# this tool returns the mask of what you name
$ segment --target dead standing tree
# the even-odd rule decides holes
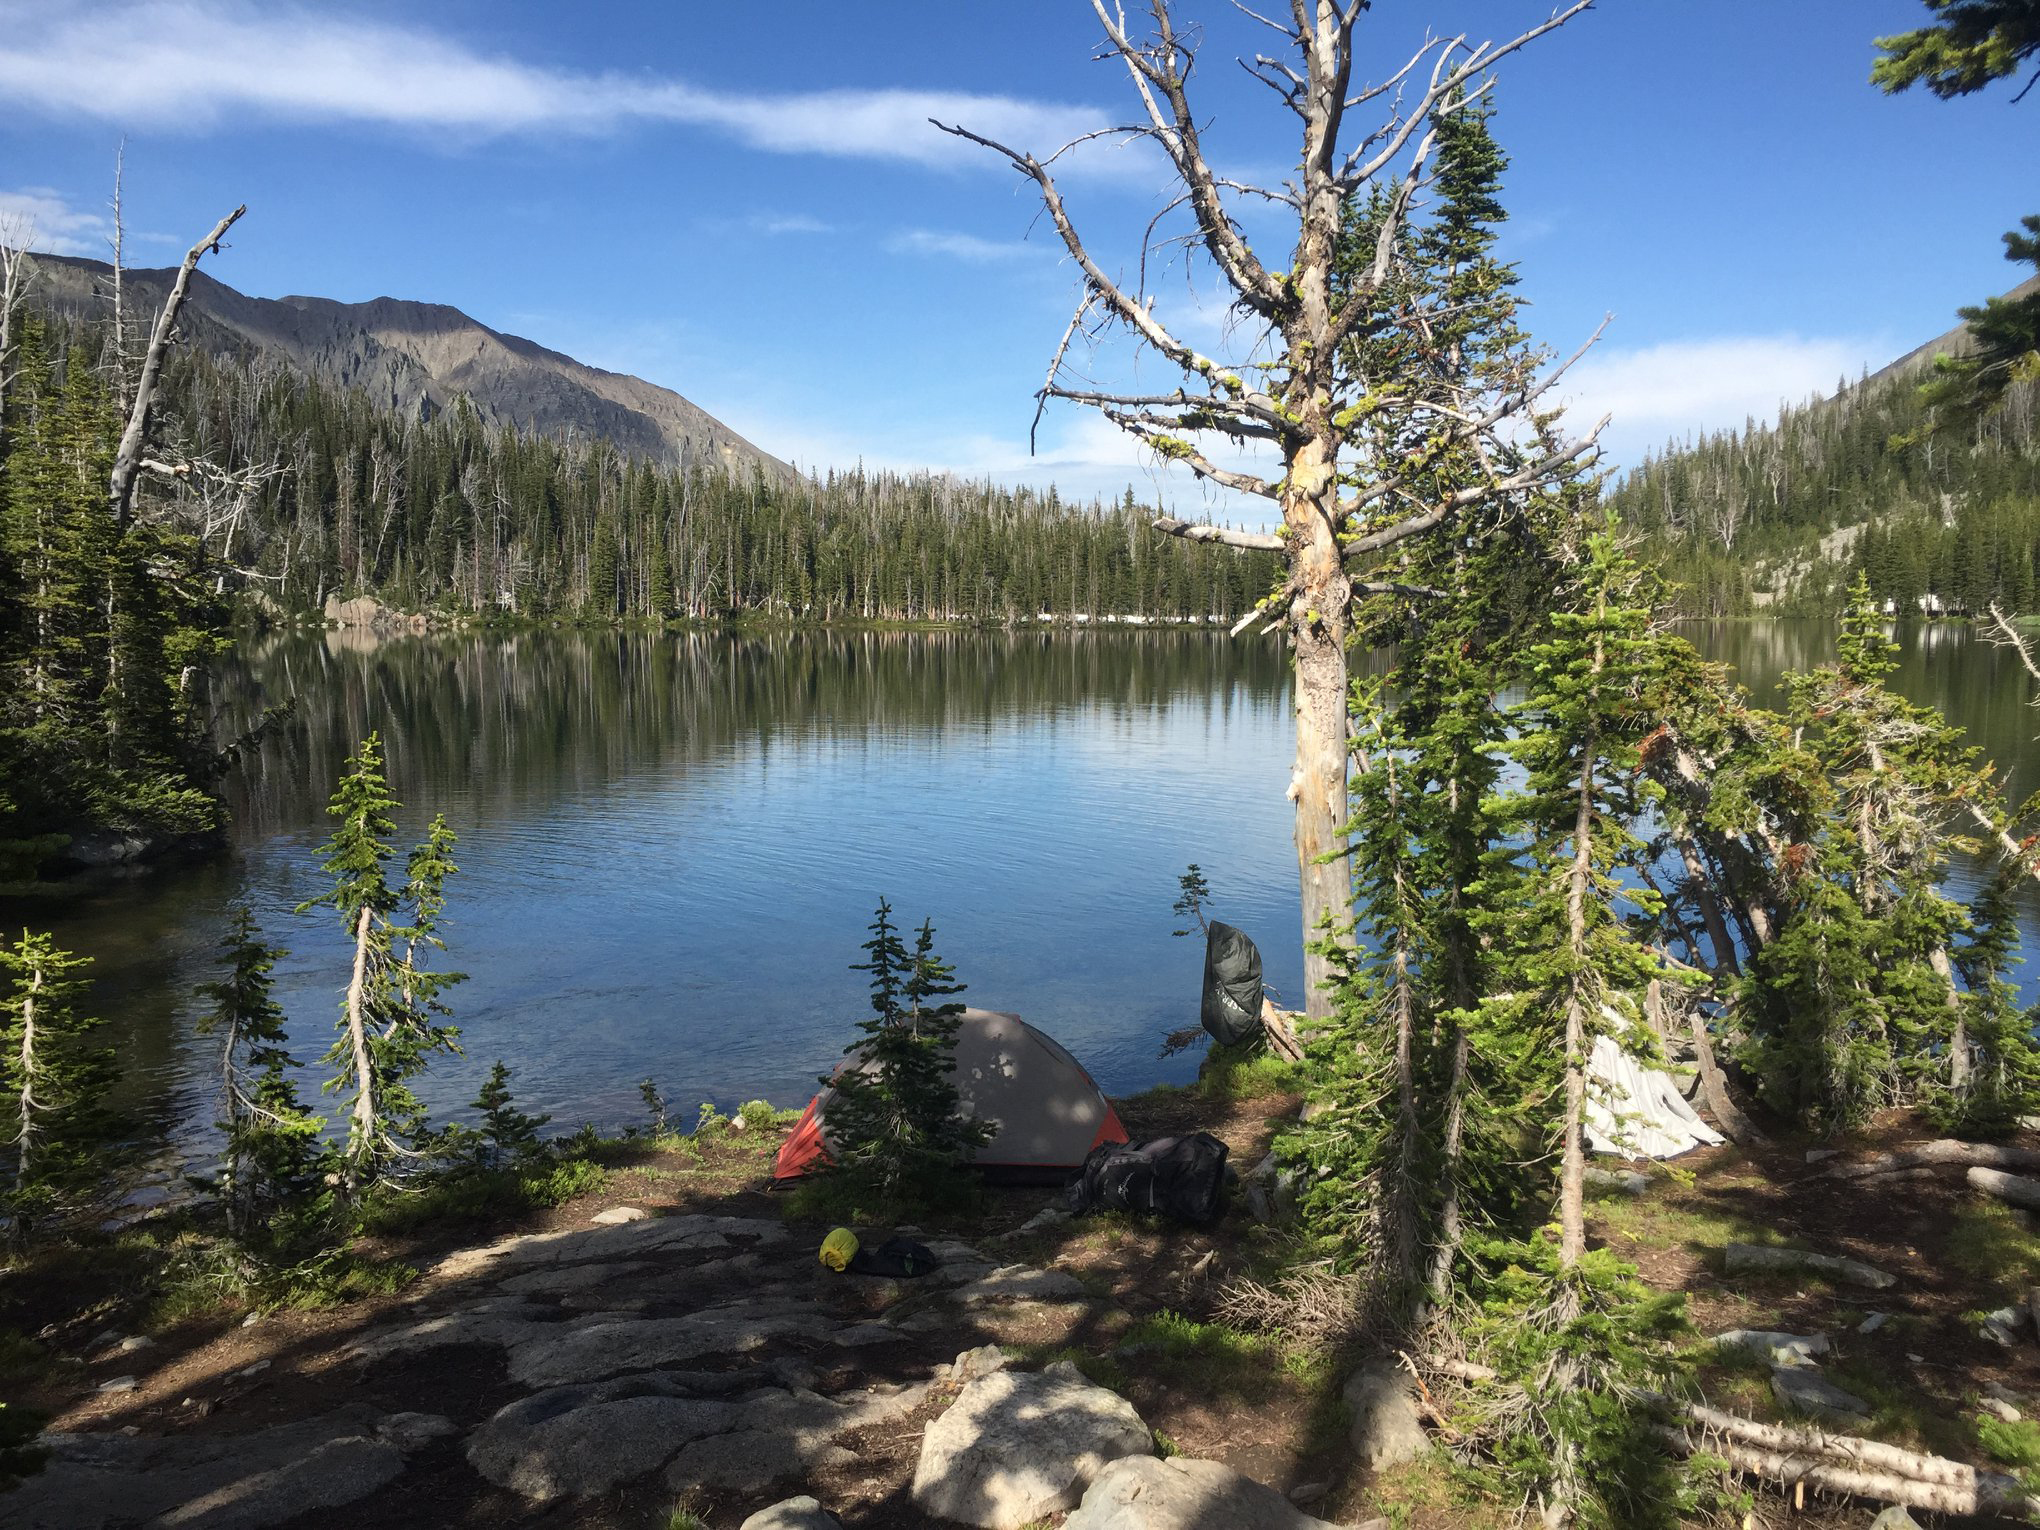
[[[1037,186],[1045,212],[1082,276],[1082,296],[1037,397],[1090,405],[1166,459],[1185,463],[1199,479],[1277,506],[1281,531],[1246,531],[1161,517],[1153,525],[1170,535],[1283,554],[1287,578],[1265,605],[1287,627],[1296,669],[1295,838],[1300,870],[1309,1015],[1328,1015],[1331,959],[1309,947],[1347,917],[1351,882],[1338,852],[1347,808],[1347,651],[1355,597],[1404,586],[1378,578],[1395,547],[1538,492],[1591,452],[1599,427],[1571,443],[1550,439],[1532,411],[1563,367],[1539,379],[1528,364],[1475,390],[1450,382],[1454,370],[1429,308],[1390,279],[1403,262],[1429,175],[1435,120],[1479,101],[1494,63],[1588,8],[1581,0],[1501,45],[1455,37],[1429,40],[1379,84],[1354,88],[1354,32],[1367,0],[1294,0],[1286,22],[1242,11],[1284,38],[1285,59],[1260,54],[1243,66],[1278,96],[1301,128],[1300,178],[1277,189],[1233,181],[1212,168],[1190,96],[1197,40],[1177,30],[1168,0],[1150,0],[1151,35],[1130,32],[1124,10],[1091,0],[1107,39],[1101,56],[1122,61],[1145,121],[1101,135],[1151,141],[1166,158],[1175,195],[1167,210],[1186,209],[1195,226],[1182,238],[1218,268],[1237,311],[1266,332],[1270,362],[1237,371],[1189,344],[1156,313],[1144,279],[1155,224],[1132,286],[1112,277],[1081,236],[1050,168],[1070,144],[1044,160],[950,123],[935,126],[1000,154]],[[1101,328],[1121,327],[1182,371],[1184,383],[1173,392],[1116,393],[1072,385],[1066,363],[1071,341],[1095,314]],[[1289,269],[1270,269],[1251,247],[1228,206],[1247,196],[1291,209],[1298,223]],[[1428,424],[1424,461],[1384,460],[1365,451],[1367,417],[1386,406],[1411,412]],[[1372,262],[1344,286],[1334,279],[1345,207],[1370,191],[1380,194]],[[1272,448],[1281,470],[1271,478],[1219,464],[1206,442]],[[1478,464],[1457,489],[1437,490],[1434,464],[1447,454]],[[1403,357],[1393,375],[1368,375],[1361,354]],[[1379,114],[1370,127],[1354,125],[1370,104]]]

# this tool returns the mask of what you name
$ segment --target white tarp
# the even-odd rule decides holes
[[[1726,1139],[1700,1119],[1668,1073],[1642,1064],[1608,1035],[1597,1037],[1590,1056],[1585,1128],[1591,1151],[1626,1158],[1664,1159],[1678,1156],[1698,1146],[1719,1144]]]

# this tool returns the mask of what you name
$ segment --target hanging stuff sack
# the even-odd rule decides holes
[[[1093,1151],[1067,1193],[1071,1211],[1122,1210],[1161,1215],[1201,1226],[1215,1221],[1223,1210],[1228,1146],[1215,1136],[1202,1132],[1190,1135],[1160,1137],[1135,1143],[1103,1145]]]
[[[1262,958],[1253,941],[1239,929],[1214,920],[1209,925],[1201,1004],[1201,1023],[1221,1046],[1242,1046],[1260,1033],[1263,996]]]

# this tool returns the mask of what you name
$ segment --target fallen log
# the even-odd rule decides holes
[[[1786,1487],[1808,1488],[1949,1514],[1996,1515],[2040,1522],[2040,1502],[2014,1477],[1881,1442],[1809,1427],[1765,1423],[1646,1389],[1634,1393],[1638,1402],[1674,1416],[1679,1421],[1658,1426],[1657,1433],[1684,1455],[1703,1454],[1720,1458],[1734,1470]],[[1428,1355],[1423,1363],[1432,1370],[1478,1385],[1498,1381],[1493,1370],[1473,1362]],[[1506,1391],[1521,1390],[1508,1383],[1500,1383]]]
[[[1994,1144],[1973,1143],[1952,1139],[1939,1139],[1925,1144],[1878,1154],[1848,1163],[1834,1165],[1823,1171],[1823,1177],[1842,1179],[1865,1178],[1918,1166],[1971,1165],[1998,1168],[2040,1168],[2040,1151]]]
[[[1782,1247],[1731,1242],[1724,1247],[1724,1269],[1728,1274],[1813,1272],[1848,1284],[1886,1290],[1896,1283],[1896,1278],[1887,1272],[1853,1258]]]
[[[2027,1493],[2017,1480],[2001,1474],[1976,1471],[1953,1462],[1939,1462],[1968,1476],[1965,1482],[1932,1482],[1844,1462],[1836,1458],[1795,1453],[1716,1436],[1679,1425],[1662,1425],[1657,1431],[1674,1449],[1685,1455],[1700,1454],[1719,1458],[1733,1470],[1783,1486],[1806,1488],[1953,1515],[1990,1515],[2040,1521],[2040,1500]]]
[[[1981,1166],[1974,1166],[1967,1169],[1966,1182],[1973,1188],[2021,1207],[2040,1208],[2040,1179],[2009,1174]]]

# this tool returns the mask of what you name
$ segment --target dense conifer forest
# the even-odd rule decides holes
[[[1916,369],[1840,386],[1832,397],[1782,409],[1777,424],[1715,433],[1651,457],[1606,494],[1623,520],[1647,537],[1650,558],[1677,588],[1679,607],[1688,615],[1837,614],[1856,570],[1866,573],[1873,593],[1898,611],[1978,612],[1995,603],[2010,613],[2040,611],[2040,385],[2015,383],[1999,410],[1958,428],[1934,429],[1933,407],[1920,389],[1926,374]]]
[[[786,482],[697,463],[674,469],[627,458],[604,440],[565,442],[488,429],[461,405],[426,421],[379,412],[361,392],[335,393],[258,359],[235,361],[182,352],[169,369],[166,434],[191,455],[258,468],[256,484],[223,550],[287,611],[317,611],[329,596],[371,595],[405,611],[595,621],[763,617],[802,622],[857,620],[1010,621],[1132,615],[1152,620],[1229,619],[1246,611],[1274,582],[1268,554],[1212,554],[1156,535],[1130,489],[1119,503],[1066,504],[1055,492],[860,469]]]

